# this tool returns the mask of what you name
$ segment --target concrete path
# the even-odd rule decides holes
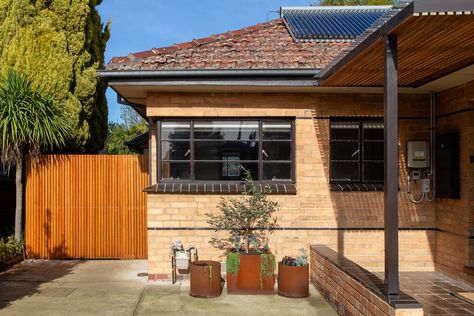
[[[286,316],[299,315],[336,315],[330,306],[311,285],[311,297],[303,299],[288,299],[277,295],[255,296],[227,295],[225,288],[221,297],[213,299],[200,299],[189,296],[189,282],[174,285],[155,282],[148,282],[146,277],[137,277],[139,273],[146,272],[146,261],[26,261],[0,273],[0,315],[198,315],[260,315],[282,315]]]

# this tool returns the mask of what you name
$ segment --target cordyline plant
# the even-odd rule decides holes
[[[35,86],[29,77],[10,69],[5,76],[0,74],[0,158],[2,163],[9,171],[11,167],[15,167],[16,173],[15,237],[16,241],[21,241],[22,207],[23,186],[22,181],[22,163],[25,154],[29,154],[35,160],[43,150],[50,150],[65,146],[72,133],[72,128],[69,121],[64,113],[63,107],[50,96],[44,93],[40,87]]]
[[[245,197],[241,199],[231,198],[227,199],[221,198],[217,208],[222,212],[216,215],[211,213],[206,214],[209,218],[208,223],[215,232],[224,231],[228,231],[228,237],[224,238],[219,238],[215,236],[210,240],[210,244],[217,248],[228,252],[233,250],[238,252],[243,244],[245,253],[249,253],[252,245],[254,251],[259,251],[259,248],[268,244],[268,235],[272,233],[277,226],[277,220],[273,215],[279,208],[278,203],[268,199],[267,194],[271,192],[270,187],[265,187],[263,191],[256,186],[251,177],[250,171],[242,168],[245,174],[246,192],[244,192]]]

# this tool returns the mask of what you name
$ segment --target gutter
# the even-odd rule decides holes
[[[113,79],[117,79],[121,80],[126,79],[187,79],[233,78],[275,78],[292,78],[296,77],[303,78],[308,78],[312,79],[320,70],[319,68],[306,68],[304,69],[230,69],[226,70],[214,69],[182,70],[98,70],[97,73],[100,79],[109,81]]]

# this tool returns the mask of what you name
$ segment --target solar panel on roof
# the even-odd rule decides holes
[[[361,34],[390,9],[390,6],[364,6],[356,7],[353,6],[349,7],[305,7],[281,8],[281,15],[289,31],[296,40],[320,41],[321,40],[352,40]]]

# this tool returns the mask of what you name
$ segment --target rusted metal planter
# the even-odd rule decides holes
[[[191,262],[190,267],[190,295],[196,297],[211,298],[220,296],[223,288],[224,281],[221,276],[221,263],[214,261],[197,261]]]
[[[287,266],[279,262],[278,267],[278,294],[282,296],[298,298],[305,297],[309,296],[309,266]]]
[[[240,254],[240,261],[239,272],[235,274],[227,273],[227,288],[228,294],[274,294],[274,289],[275,277],[273,276],[267,278],[262,276],[262,284],[260,283],[261,263],[261,258],[260,254]]]

